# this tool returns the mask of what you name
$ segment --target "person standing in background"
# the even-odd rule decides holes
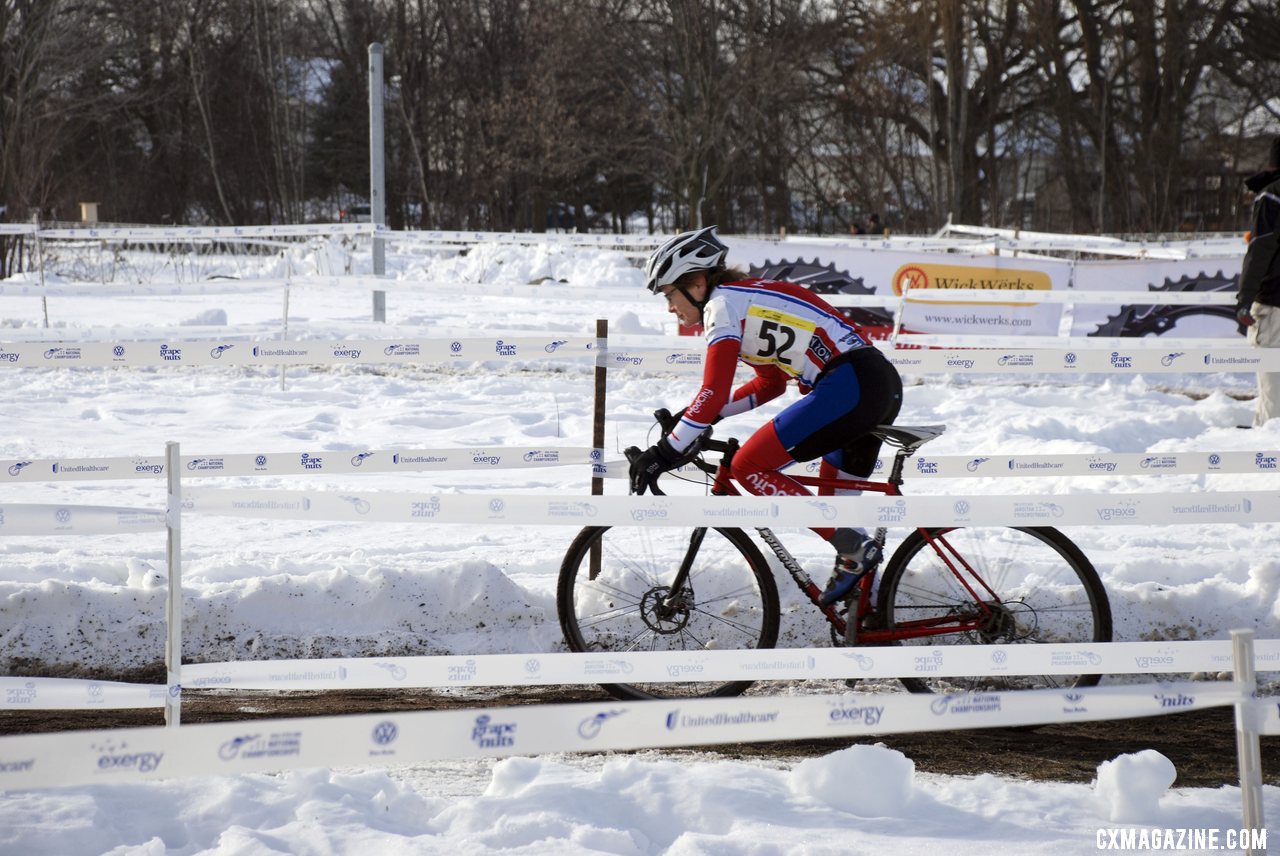
[[[1272,348],[1280,347],[1280,135],[1272,141],[1267,169],[1245,181],[1246,188],[1255,194],[1249,230],[1246,234],[1247,248],[1242,268],[1236,309],[1238,322],[1246,328],[1249,343],[1255,347]],[[1280,416],[1280,372],[1258,372],[1258,395],[1253,427],[1259,427],[1272,418]]]

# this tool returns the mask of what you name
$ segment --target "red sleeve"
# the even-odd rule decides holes
[[[704,360],[704,374],[702,387],[686,409],[683,417],[669,435],[668,440],[676,451],[684,451],[718,416],[729,400],[734,378],[740,343],[737,339],[721,339],[708,347]]]
[[[785,393],[788,379],[784,372],[775,365],[768,365],[753,366],[756,376],[739,387],[733,394],[731,402],[721,409],[721,416],[729,416],[748,411]]]

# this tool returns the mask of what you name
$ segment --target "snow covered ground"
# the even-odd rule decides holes
[[[0,796],[0,853],[656,853],[883,853],[1095,852],[1098,830],[1122,826],[1213,827],[1221,837],[1239,825],[1239,790],[1166,789],[1168,771],[1150,755],[1122,760],[1093,787],[912,774],[910,760],[884,748],[861,746],[795,765],[730,763],[682,753],[546,758],[179,780],[165,784],[71,788]],[[204,660],[419,653],[505,653],[562,650],[553,602],[556,571],[574,528],[312,524],[191,516],[184,520],[185,651]],[[6,417],[0,459],[158,455],[172,439],[188,454],[547,445],[591,446],[591,369],[567,361],[501,366],[289,369],[283,386],[278,371],[225,369],[9,370],[0,395]],[[909,377],[901,423],[949,425],[930,452],[962,455],[1263,450],[1280,449],[1280,422],[1248,432],[1253,375]],[[542,332],[594,335],[596,318],[609,318],[612,337],[622,344],[675,333],[674,320],[621,255],[585,250],[480,246],[467,255],[394,256],[390,269],[459,284],[448,293],[387,292],[387,325],[372,324],[368,291],[294,287],[290,298],[289,337],[298,339],[415,338]],[[151,665],[163,658],[164,538],[156,534],[0,540],[0,658],[103,670]],[[1213,639],[1244,626],[1275,638],[1280,567],[1275,524],[1076,528],[1067,531],[1094,561],[1110,593],[1118,640]],[[0,297],[0,342],[119,338],[270,337],[280,331],[281,295],[268,292],[230,296],[50,298],[48,332],[37,297]],[[244,487],[586,493],[589,474],[577,468],[229,480]],[[908,481],[912,493],[1006,493],[1273,490],[1276,476],[1263,474]],[[650,411],[687,404],[696,378],[615,372],[609,384],[609,450],[652,442]],[[164,484],[158,481],[5,486],[5,501],[163,507]],[[830,548],[806,533],[787,531],[787,544],[812,568],[827,567]],[[825,625],[789,615],[785,645],[825,644]],[[745,435],[779,404],[725,422],[718,433]],[[513,285],[508,296],[468,295],[466,281]],[[1280,817],[1280,790],[1266,789],[1268,815]],[[589,299],[570,286],[597,285]]]

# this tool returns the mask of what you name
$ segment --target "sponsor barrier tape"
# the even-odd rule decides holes
[[[144,284],[114,284],[75,282],[61,283],[48,283],[43,287],[37,282],[0,283],[0,296],[11,297],[31,296],[36,297],[93,297],[138,296],[207,295],[254,293],[282,287],[286,281],[242,281],[226,279],[192,282],[173,282]]]
[[[1094,350],[1084,341],[1071,348],[1001,348],[985,349],[979,346],[941,350],[901,349],[883,349],[886,356],[901,372],[957,374],[982,373],[1109,373],[1116,374],[1280,371],[1280,349],[1240,347],[1194,348],[1171,350],[1142,346]],[[608,368],[696,375],[702,374],[702,351],[693,349],[660,351],[634,350],[612,350],[602,355],[602,361]]]
[[[242,453],[182,456],[185,477],[351,474],[592,465],[594,476],[629,479],[629,462],[622,459],[601,462],[602,452],[585,447],[495,447],[487,448],[346,451]],[[1068,477],[1122,475],[1280,473],[1280,450],[1240,450],[1216,452],[1126,453],[1051,455],[951,455],[910,457],[904,465],[905,479],[932,478]],[[123,457],[0,460],[0,482],[22,483],[161,478],[164,474],[164,457],[131,456]],[[891,458],[881,455],[874,466],[873,475],[886,473]],[[819,462],[810,462],[794,467],[814,476],[819,472]],[[694,467],[685,466],[679,472],[703,478]]]
[[[1192,348],[1178,351],[1138,347],[1109,350],[1091,350],[1086,347],[1048,349],[1002,349],[904,350],[886,352],[887,358],[903,372],[970,373],[1045,373],[1076,372],[1121,374],[1262,371],[1280,371],[1280,349],[1242,347]]]
[[[450,449],[274,452],[181,456],[184,477],[261,476],[413,472],[434,470],[499,469],[595,464],[601,455],[588,447],[472,447]],[[94,480],[164,478],[165,457],[125,457],[0,460],[0,482],[25,483]]]
[[[166,685],[148,685],[94,680],[23,677],[0,677],[0,709],[13,710],[35,710],[138,709],[163,707],[167,689]]]
[[[376,228],[373,224],[293,224],[287,225],[216,227],[104,227],[41,229],[38,235],[43,239],[69,239],[123,241],[142,243],[169,243],[193,240],[208,240],[234,243],[239,238],[294,237],[372,234]]]
[[[271,519],[440,523],[500,523],[516,525],[627,525],[749,527],[867,526],[872,520],[879,526],[1074,525],[1135,525],[1211,523],[1259,523],[1280,521],[1280,492],[1131,493],[1104,495],[1063,495],[1045,499],[1023,495],[800,497],[563,496],[381,492],[326,492],[195,488],[184,491],[183,512]]]
[[[965,646],[719,650],[418,656],[222,662],[184,665],[180,674],[184,688],[292,691],[583,684],[617,681],[663,683],[689,680],[720,681],[975,676],[1006,677],[1023,674],[1163,674],[1222,673],[1233,668],[1230,640],[1189,641]],[[0,677],[0,709],[35,709],[146,708],[162,706],[166,687],[74,679]],[[1280,640],[1260,640],[1255,645],[1254,666],[1259,673],[1280,671]]]
[[[166,529],[165,511],[157,510],[99,506],[37,504],[0,504],[0,536],[18,536],[76,534],[109,534],[162,531]]]
[[[837,737],[1127,718],[1206,709],[1233,704],[1241,697],[1233,684],[1185,683],[1126,687],[929,696],[894,693],[599,703],[303,718],[0,737],[0,790],[15,790],[56,786],[150,781],[182,776],[220,775],[315,767],[399,765],[433,760],[666,747]]]
[[[958,645],[894,647],[720,650],[425,656],[226,662],[183,665],[182,680],[186,689],[208,687],[263,690],[380,689],[433,687],[585,684],[616,682],[660,683],[686,681],[793,680],[866,678],[1107,674],[1215,673],[1232,670],[1231,642],[1227,640],[1050,644]],[[1280,671],[1280,639],[1256,642],[1255,663],[1258,671]]]
[[[507,337],[497,338],[442,339],[263,341],[208,341],[35,343],[0,343],[0,367],[54,367],[259,366],[337,364],[415,364],[460,361],[554,359],[596,356],[597,339],[584,337]]]
[[[552,336],[451,339],[244,341],[217,340],[148,342],[0,342],[0,367],[254,366],[413,363],[590,358],[606,368],[701,375],[703,354],[701,349],[612,349],[602,352],[595,338]],[[1033,349],[972,348],[886,350],[886,356],[902,371],[920,373],[1054,373],[1077,372],[1129,374],[1280,370],[1280,349],[1241,347],[1167,349],[1147,347],[1093,350],[1085,346],[1075,348]]]

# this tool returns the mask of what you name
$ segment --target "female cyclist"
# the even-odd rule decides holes
[[[681,464],[702,434],[718,419],[743,413],[781,395],[793,378],[802,396],[748,438],[733,459],[733,470],[740,483],[755,495],[811,496],[807,489],[780,470],[795,462],[823,458],[821,476],[832,479],[840,471],[856,477],[870,476],[880,450],[880,439],[866,433],[879,424],[893,423],[901,407],[902,385],[896,368],[839,312],[807,289],[791,283],[753,278],[724,264],[728,250],[713,226],[676,235],[653,252],[646,266],[646,288],[667,298],[669,310],[685,325],[703,324],[707,343],[702,386],[669,434],[636,458],[630,469],[632,492],[642,493],[656,476]],[[834,572],[821,600],[825,605],[843,599],[860,577],[880,563],[880,549],[863,528],[814,528],[837,552]],[[734,373],[738,361],[749,364],[756,375],[734,391]]]

